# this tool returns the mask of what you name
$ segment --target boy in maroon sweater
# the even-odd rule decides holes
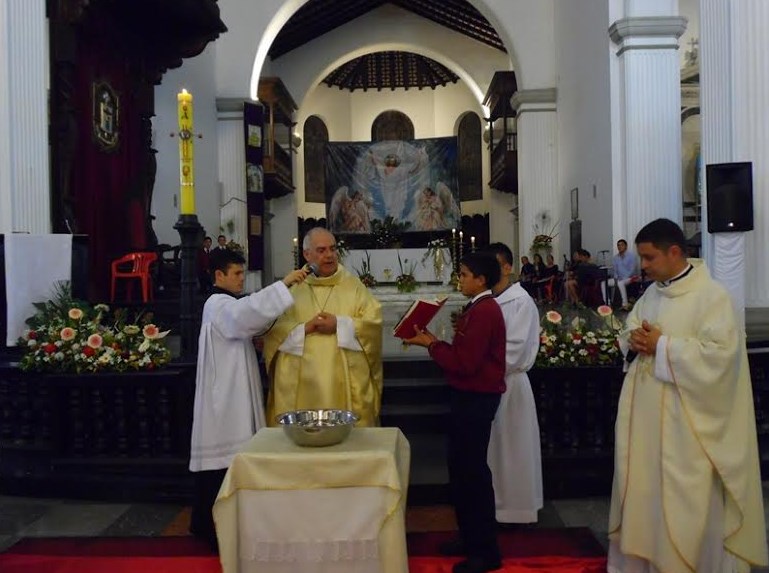
[[[496,537],[495,502],[491,473],[487,463],[487,452],[491,427],[501,396],[505,389],[505,345],[506,335],[503,315],[490,290],[499,280],[501,268],[492,254],[476,252],[466,256],[460,265],[459,286],[462,293],[472,299],[456,321],[454,337],[451,344],[439,340],[427,330],[419,330],[407,343],[427,347],[430,355],[445,372],[450,389],[451,414],[449,420],[448,464],[451,493],[459,528],[460,540],[452,546],[451,551],[458,549],[468,558],[454,566],[453,573],[481,573],[501,568],[501,559]]]

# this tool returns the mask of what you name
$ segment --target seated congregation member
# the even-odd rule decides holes
[[[270,388],[267,407],[267,423],[276,426],[275,417],[284,412],[299,409],[348,409],[359,416],[358,426],[378,426],[383,382],[382,359],[382,316],[380,303],[358,278],[339,264],[335,236],[324,228],[315,227],[306,234],[303,241],[303,255],[306,260],[317,267],[317,276],[311,276],[302,284],[291,290],[296,304],[286,311],[266,335],[264,345],[265,364],[270,375]]]
[[[629,310],[629,306],[627,290],[627,285],[639,279],[638,274],[638,263],[636,255],[627,248],[627,243],[624,239],[620,239],[617,243],[617,254],[613,259],[613,277],[607,281],[610,287],[616,285],[620,293],[623,310]]]
[[[529,260],[528,256],[523,256],[520,258],[521,266],[519,276],[519,281],[522,287],[534,297],[534,282],[536,278],[535,269],[534,265]]]
[[[212,510],[217,494],[232,459],[242,446],[265,424],[260,376],[252,338],[267,329],[274,320],[294,303],[288,287],[305,279],[307,273],[303,270],[294,271],[282,280],[256,293],[241,297],[244,283],[244,258],[235,251],[220,249],[211,252],[210,267],[214,282],[212,293],[204,304],[199,342],[189,470],[194,473],[194,495],[190,529],[193,534],[208,541],[214,549],[217,545]]]
[[[598,280],[600,270],[598,266],[592,262],[590,252],[585,249],[578,249],[574,254],[571,269],[571,275],[564,283],[566,288],[567,300],[573,304],[583,303],[587,302],[581,300],[581,290]]]
[[[487,250],[495,254],[500,266],[501,278],[492,290],[502,311],[506,329],[506,370],[505,377],[506,389],[503,394],[492,425],[488,454],[488,463],[491,470],[496,501],[496,520],[502,523],[532,523],[538,520],[538,510],[543,507],[543,496],[540,433],[535,402],[529,379],[526,373],[534,364],[538,352],[540,340],[539,312],[530,295],[517,283],[512,280],[512,254],[509,248],[501,243],[492,243]]]
[[[496,537],[495,500],[491,473],[487,460],[491,427],[499,406],[501,394],[505,391],[505,323],[500,308],[492,294],[491,287],[499,282],[500,268],[496,258],[489,252],[475,252],[466,256],[460,265],[459,288],[471,300],[457,319],[452,343],[443,342],[427,330],[419,330],[407,343],[426,347],[432,359],[444,370],[450,389],[448,464],[451,495],[456,514],[460,538],[459,542],[441,549],[446,553],[463,552],[467,558],[453,566],[453,573],[480,573],[501,568],[501,559]]]

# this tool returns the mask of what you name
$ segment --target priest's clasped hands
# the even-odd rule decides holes
[[[651,355],[655,355],[658,340],[662,334],[660,329],[656,326],[652,326],[648,321],[644,320],[641,327],[634,329],[631,333],[629,341],[631,350],[640,354]]]
[[[337,330],[337,317],[333,314],[321,312],[305,323],[305,336],[313,333],[328,334],[334,334]]]

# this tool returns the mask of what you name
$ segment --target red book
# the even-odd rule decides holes
[[[404,339],[412,338],[416,334],[414,326],[418,326],[421,330],[425,328],[446,302],[447,298],[435,300],[415,300],[393,329],[393,335],[399,338]]]

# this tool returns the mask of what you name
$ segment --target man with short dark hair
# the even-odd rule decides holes
[[[725,288],[711,278],[704,261],[686,258],[685,238],[678,224],[666,219],[657,219],[640,230],[635,241],[643,270],[653,282],[630,312],[620,343],[629,365],[620,397],[616,422],[615,463],[610,515],[608,572],[615,573],[647,571],[715,573],[749,571],[751,565],[767,565],[767,549],[752,390],[743,330],[736,319],[732,302]]]
[[[617,253],[613,258],[613,277],[608,280],[608,286],[612,286],[616,285],[620,293],[623,310],[630,310],[627,292],[627,285],[638,279],[638,266],[637,259],[634,253],[628,250],[627,242],[623,239],[617,240]]]
[[[499,306],[493,297],[491,287],[499,282],[500,268],[496,259],[490,252],[473,252],[464,257],[459,268],[459,290],[471,300],[456,322],[452,344],[439,340],[430,331],[416,329],[415,336],[405,342],[426,347],[432,359],[443,369],[450,387],[450,403],[448,457],[449,481],[461,541],[440,549],[448,553],[463,552],[468,558],[453,565],[452,573],[483,573],[501,568],[501,559],[496,537],[495,502],[491,473],[487,460],[491,426],[505,388],[505,323]]]
[[[532,523],[538,520],[538,510],[543,507],[543,494],[540,435],[536,405],[527,372],[534,364],[539,349],[540,335],[539,313],[535,302],[526,290],[512,278],[512,253],[504,243],[491,243],[486,250],[494,254],[500,266],[501,278],[492,289],[503,315],[506,332],[505,377],[506,389],[502,396],[492,425],[488,451],[488,462],[492,474],[496,504],[496,520],[503,523]]]
[[[212,507],[230,462],[239,449],[265,424],[260,374],[252,338],[267,329],[274,320],[295,302],[287,287],[303,281],[308,272],[300,269],[256,293],[241,297],[244,283],[244,258],[235,251],[223,249],[213,251],[210,257],[210,268],[214,281],[213,292],[204,305],[200,329],[189,470],[194,473],[194,496],[190,528],[193,534],[206,540],[214,549],[217,545],[212,513]]]

